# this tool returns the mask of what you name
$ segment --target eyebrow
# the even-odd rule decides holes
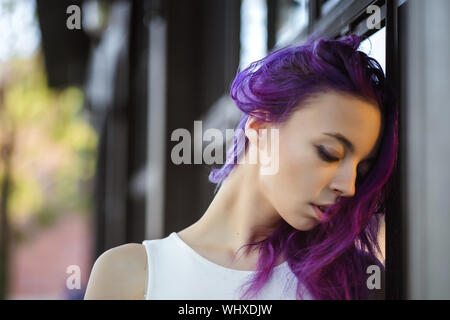
[[[339,141],[342,144],[352,153],[354,152],[355,148],[352,142],[343,135],[339,133],[324,133],[325,135],[333,137]],[[364,159],[364,161],[371,161],[375,159],[375,156],[374,156]]]

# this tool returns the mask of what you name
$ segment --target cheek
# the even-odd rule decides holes
[[[320,165],[311,150],[306,147],[299,147],[297,142],[296,148],[288,144],[280,145],[279,154],[279,169],[277,174],[273,175],[261,175],[260,179],[267,197],[281,214],[288,214],[292,211],[292,214],[307,207],[307,203],[315,199],[320,190],[318,190],[321,183],[321,178],[317,175],[320,171],[317,165]]]
[[[320,172],[324,173],[321,163],[314,152],[313,148],[306,143],[303,145],[299,145],[298,143],[295,145],[286,144],[280,154],[280,172],[282,172],[282,177],[286,184],[292,187],[298,196],[300,194],[304,199],[314,194],[318,191],[316,190],[321,184]]]
[[[323,163],[313,154],[314,150],[308,150],[308,147],[304,148],[292,148],[280,146],[279,169],[277,175],[261,175],[260,178],[265,196],[283,220],[297,230],[307,231],[312,229],[319,223],[315,217],[309,203],[318,197],[321,191],[321,187],[324,183],[324,172]]]

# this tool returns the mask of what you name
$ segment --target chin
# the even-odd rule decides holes
[[[286,220],[288,224],[292,226],[295,229],[299,231],[309,231],[315,228],[320,222],[312,218],[308,217],[303,217],[298,220],[293,222],[293,223]]]

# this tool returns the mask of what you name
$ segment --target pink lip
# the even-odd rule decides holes
[[[312,204],[311,205],[313,208],[316,214],[316,216],[320,219],[318,220],[322,220],[323,215],[324,215],[322,211],[316,206]]]

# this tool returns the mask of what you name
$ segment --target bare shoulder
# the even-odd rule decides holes
[[[148,267],[146,250],[142,244],[134,243],[129,243],[112,248],[106,251],[97,258],[92,269],[88,283],[84,299],[88,300],[93,299],[144,299],[147,282]]]

